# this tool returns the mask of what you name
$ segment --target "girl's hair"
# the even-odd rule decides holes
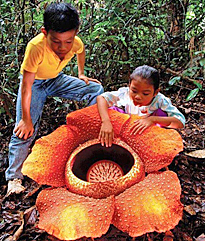
[[[52,3],[47,6],[44,13],[44,26],[46,31],[52,30],[60,33],[75,29],[76,30],[78,29],[80,24],[79,17],[77,10],[68,3],[61,2],[59,3]]]
[[[137,76],[139,76],[145,79],[147,79],[149,84],[154,86],[154,90],[156,91],[159,87],[159,75],[158,71],[155,68],[145,65],[141,66],[140,66],[136,68],[130,76],[131,81],[135,79],[136,79]]]

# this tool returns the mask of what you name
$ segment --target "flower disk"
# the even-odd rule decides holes
[[[118,139],[114,139],[112,149],[116,145],[126,150],[133,155],[133,164],[130,170],[127,174],[122,176],[117,179],[108,180],[97,182],[90,182],[81,179],[74,173],[74,169],[78,170],[81,169],[87,174],[85,167],[90,160],[87,160],[79,166],[74,168],[75,163],[81,163],[77,156],[80,154],[85,158],[91,153],[95,153],[97,158],[97,151],[94,149],[88,150],[89,147],[95,147],[95,145],[99,146],[100,153],[105,152],[110,149],[101,146],[98,139],[94,139],[84,143],[74,150],[67,162],[66,167],[66,185],[69,190],[73,192],[78,194],[95,198],[103,198],[107,197],[111,195],[117,195],[122,192],[127,188],[144,179],[145,174],[144,170],[144,166],[142,162],[136,153],[125,143]],[[123,158],[124,165],[127,166],[129,161]],[[86,155],[81,153],[87,149],[88,149]]]
[[[123,176],[123,171],[121,167],[116,163],[112,161],[108,160],[102,160],[93,164],[89,169],[87,174],[87,178],[86,178],[88,182],[102,182],[111,180],[115,180]]]

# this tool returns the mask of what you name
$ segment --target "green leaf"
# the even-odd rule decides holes
[[[183,71],[182,75],[184,76],[193,77],[200,68],[201,67],[196,66],[195,67],[191,67]]]
[[[62,100],[58,97],[53,97],[54,100],[58,102],[62,103]]]
[[[194,55],[202,54],[205,53],[205,50],[201,50],[203,51],[198,51],[194,52]]]
[[[76,76],[78,75],[78,65],[76,65],[73,67],[73,71]]]
[[[88,71],[92,71],[93,69],[93,68],[85,66],[84,69],[84,70]]]
[[[131,64],[131,60],[125,61],[119,61],[121,60],[117,61],[118,63],[123,64]]]
[[[17,94],[13,92],[13,90],[8,88],[4,88],[4,91],[10,94],[11,95],[15,96],[16,98],[17,96]]]
[[[187,95],[186,101],[188,101],[195,97],[198,93],[199,92],[199,88],[194,88],[196,89],[191,90],[188,96]]]
[[[119,34],[119,39],[121,40],[125,47],[127,47],[127,42],[126,44],[125,37],[121,34]]]
[[[194,83],[201,91],[202,89],[202,84],[198,83],[199,82],[194,81]]]
[[[0,114],[6,113],[5,112],[5,110],[2,106],[0,109]]]
[[[174,78],[170,79],[168,83],[170,84],[168,85],[173,85],[177,83],[178,83],[181,78],[180,76],[175,76],[177,77],[172,77]]]
[[[205,67],[205,58],[202,58],[199,62],[201,66]]]

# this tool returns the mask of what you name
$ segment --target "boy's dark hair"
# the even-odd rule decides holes
[[[75,29],[76,30],[78,29],[80,24],[79,17],[77,10],[72,6],[68,3],[60,2],[62,3],[52,3],[47,6],[44,13],[44,26],[46,31],[52,30],[60,33]]]
[[[147,65],[142,65],[144,66],[140,66],[136,68],[130,76],[131,80],[136,79],[137,76],[139,76],[143,78],[148,80],[150,84],[154,86],[154,88],[155,92],[159,87],[159,74],[157,70],[157,69],[154,68]]]

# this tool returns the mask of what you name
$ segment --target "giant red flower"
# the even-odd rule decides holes
[[[40,215],[38,227],[63,240],[73,240],[83,237],[99,237],[106,233],[111,223],[116,227],[134,237],[153,231],[164,232],[173,228],[177,225],[182,216],[182,206],[180,199],[181,187],[176,174],[171,171],[158,171],[171,163],[175,155],[183,149],[182,139],[177,131],[156,126],[150,127],[141,134],[131,136],[130,131],[137,117],[136,115],[130,116],[109,109],[110,118],[114,129],[115,137],[112,147],[102,147],[97,138],[101,127],[101,122],[96,105],[67,114],[67,124],[60,127],[49,135],[37,140],[22,169],[23,174],[28,176],[40,184],[46,184],[53,187],[44,190],[39,194],[36,203]]]

